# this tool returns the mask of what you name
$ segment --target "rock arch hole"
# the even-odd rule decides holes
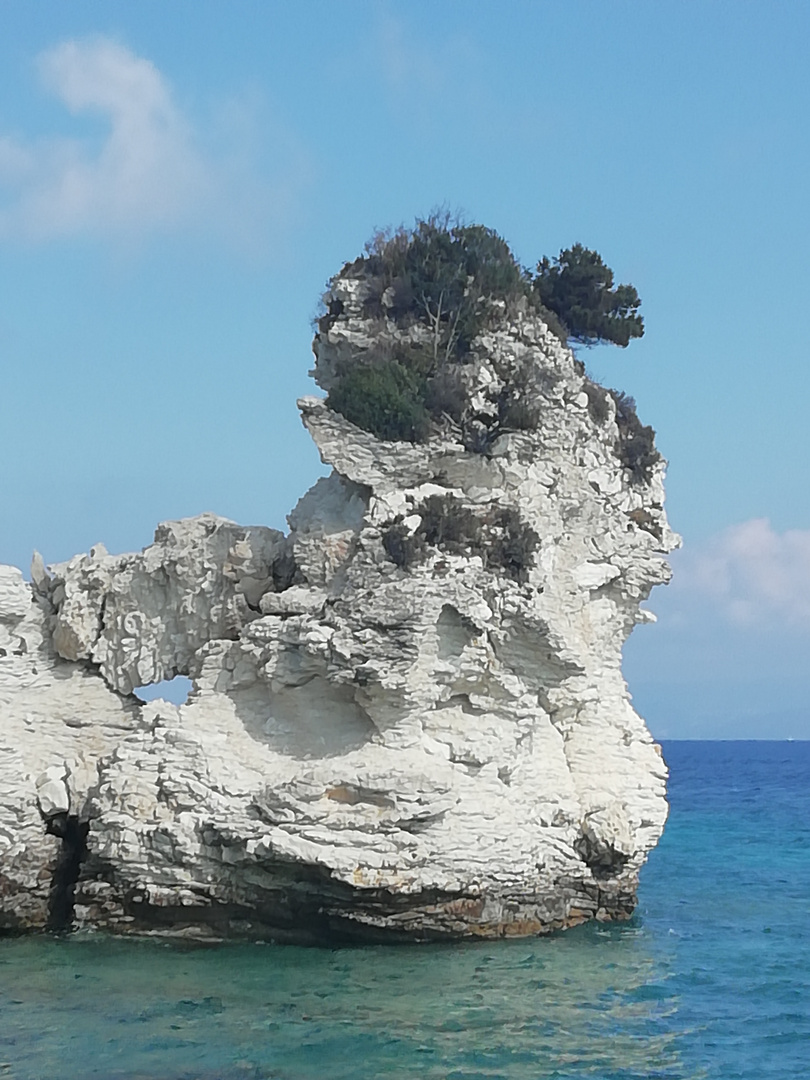
[[[157,700],[163,700],[176,705],[186,704],[192,689],[192,682],[186,675],[176,675],[174,678],[135,688],[133,693],[144,702],[151,702]]]

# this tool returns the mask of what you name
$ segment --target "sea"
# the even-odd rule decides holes
[[[810,742],[671,742],[665,743],[671,810],[665,834],[643,870],[637,914],[625,925],[588,925],[540,939],[470,944],[326,949],[265,945],[181,947],[150,940],[117,940],[97,935],[0,939],[0,1080],[361,1080],[378,1077],[429,1080],[698,1080],[800,1080],[810,1076]]]

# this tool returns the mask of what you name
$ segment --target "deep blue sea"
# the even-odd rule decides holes
[[[781,1080],[810,1078],[810,742],[668,742],[663,746],[671,771],[671,814],[664,837],[643,872],[638,913],[631,923],[612,927],[588,926],[549,938],[473,945],[325,950],[270,946],[183,948],[147,941],[36,938],[0,940],[0,1080],[334,1080],[383,1077],[451,1080],[632,1080]]]

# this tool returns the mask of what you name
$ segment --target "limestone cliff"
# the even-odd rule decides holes
[[[124,933],[149,931],[303,941],[420,939],[535,934],[587,920],[627,918],[634,906],[639,869],[665,825],[665,768],[658,749],[632,707],[621,672],[621,646],[635,623],[650,618],[639,605],[669,574],[663,557],[677,542],[664,517],[663,461],[637,469],[623,451],[621,401],[593,384],[536,310],[522,306],[479,335],[457,378],[465,419],[446,416],[422,442],[384,442],[313,398],[300,401],[303,420],[332,473],[315,484],[289,516],[289,536],[264,527],[243,528],[213,515],[161,525],[143,553],[111,557],[101,546],[49,571],[36,559],[30,585],[11,567],[0,573],[0,928],[31,929],[69,924]],[[345,273],[334,280],[316,343],[316,379],[329,391],[342,364],[380,345],[420,339],[383,316],[370,319],[362,277]],[[187,705],[141,704],[132,690],[179,673],[190,675],[194,688]],[[510,424],[501,406],[516,384],[527,422]]]

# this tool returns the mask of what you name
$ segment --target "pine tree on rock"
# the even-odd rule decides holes
[[[562,320],[571,338],[588,345],[609,341],[625,348],[632,338],[642,337],[644,330],[643,318],[638,314],[641,299],[632,285],[619,285],[614,288],[614,274],[598,253],[578,243],[571,248],[563,250],[553,261],[545,257],[539,262],[533,284],[539,301]]]

